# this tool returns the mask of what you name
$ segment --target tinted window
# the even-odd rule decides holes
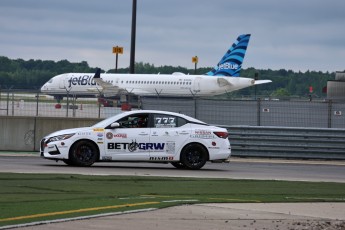
[[[127,128],[146,128],[148,125],[148,114],[137,114],[133,115],[130,115],[123,118],[117,121],[120,125],[120,127]]]

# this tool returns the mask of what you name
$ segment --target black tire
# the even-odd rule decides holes
[[[70,151],[69,160],[71,164],[72,165],[85,167],[86,166],[91,166],[97,159],[99,155],[98,149],[96,145],[93,143],[89,141],[79,141],[73,145]]]
[[[181,169],[186,168],[185,165],[180,162],[170,162],[170,164],[171,164],[176,168]]]
[[[188,145],[184,147],[181,153],[181,162],[186,168],[191,169],[199,169],[203,167],[205,165],[208,158],[208,153],[206,149],[202,146],[199,144],[188,144]]]

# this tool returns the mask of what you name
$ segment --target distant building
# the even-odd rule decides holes
[[[332,100],[338,100],[345,101],[345,71],[343,72],[336,72],[335,79],[336,80],[331,80],[327,82],[327,99]]]

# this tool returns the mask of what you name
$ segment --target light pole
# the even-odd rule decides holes
[[[132,19],[131,36],[131,42],[130,59],[130,73],[133,74],[135,73],[135,49],[136,31],[136,16],[137,0],[133,0],[132,15]]]

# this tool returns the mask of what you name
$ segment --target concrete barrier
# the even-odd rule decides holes
[[[58,130],[71,128],[91,126],[102,119],[84,118],[70,118],[38,117],[18,117],[0,116],[0,151],[39,151],[39,147],[41,138],[50,133],[54,132]]]

